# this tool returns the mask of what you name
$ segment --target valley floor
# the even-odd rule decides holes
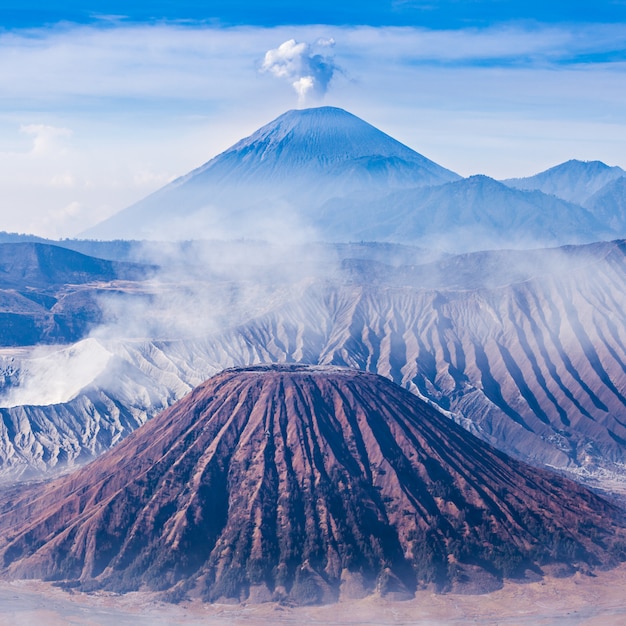
[[[133,593],[122,596],[108,593],[83,594],[66,592],[40,581],[0,582],[0,626],[33,626],[44,623],[50,626],[74,625],[89,626],[173,626],[184,625],[257,626],[271,624],[322,624],[332,626],[380,625],[409,626],[440,626],[474,624],[497,626],[615,626],[626,624],[626,565],[591,577],[578,575],[566,579],[548,578],[539,583],[521,584],[508,583],[502,590],[487,595],[437,595],[424,591],[419,593],[413,601],[391,602],[376,597],[321,607],[288,608],[273,604],[253,605],[211,605],[194,602],[173,605],[161,603],[150,594]]]

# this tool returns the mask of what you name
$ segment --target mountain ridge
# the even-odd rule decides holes
[[[585,201],[585,207],[593,213],[598,218],[602,220],[617,232],[621,229],[626,229],[626,174],[625,176],[614,179],[602,187]]]
[[[112,354],[110,370],[88,384],[74,399],[53,405],[41,400],[48,379],[36,354],[17,356],[12,350],[0,359],[0,382],[4,380],[3,401],[16,393],[22,400],[0,409],[1,481],[51,472],[96,456],[207,378],[224,368],[263,362],[297,362],[344,365],[382,374],[448,412],[451,418],[516,457],[566,470],[581,478],[602,479],[603,472],[624,478],[626,429],[620,417],[626,404],[623,373],[626,361],[626,345],[619,331],[626,323],[625,241],[549,250],[471,253],[430,262],[407,259],[395,267],[382,262],[391,249],[374,247],[373,256],[365,255],[364,246],[347,246],[339,275],[292,283],[288,290],[263,299],[272,305],[236,321],[230,308],[225,308],[225,326],[200,333],[196,326],[208,309],[192,299],[185,307],[195,321],[191,332],[183,337],[103,334],[97,342]],[[177,291],[162,294],[146,293],[148,300],[128,303],[127,320],[160,314],[162,301],[178,303]],[[66,359],[76,346],[68,345],[49,361],[54,372],[67,372]],[[199,300],[220,305],[220,291]],[[240,256],[255,264],[258,251]],[[201,284],[194,284],[191,293],[201,293]],[[227,284],[228,302],[234,290]]]
[[[497,181],[482,175],[463,178],[430,160],[347,111],[332,106],[288,111],[204,164],[82,234],[90,238],[113,239],[185,240],[201,238],[227,240],[240,239],[309,242],[327,242],[369,240],[427,245],[431,239],[448,251],[457,253],[484,248],[552,246],[626,237],[626,218],[605,215],[619,199],[618,190],[607,199],[598,192],[626,171],[597,162],[569,161],[529,178]],[[585,204],[593,196],[594,204]]]
[[[460,253],[485,249],[496,249],[502,245],[510,247],[546,247],[559,245],[565,240],[572,244],[590,243],[613,235],[613,231],[596,218],[594,214],[582,206],[536,190],[519,190],[482,174],[434,186],[400,190],[373,199],[363,194],[330,200],[322,206],[316,220],[317,229],[330,235],[334,232],[343,233],[354,214],[360,213],[361,221],[351,227],[356,240],[382,239],[401,243],[431,244]],[[384,219],[372,217],[381,213],[384,206]],[[345,205],[351,202],[350,210],[345,211]]]
[[[600,161],[583,161],[575,159],[570,160],[528,177],[506,179],[500,182],[517,189],[538,190],[584,206],[587,200],[608,183],[618,178],[626,176],[626,171],[617,166],[609,166]]]

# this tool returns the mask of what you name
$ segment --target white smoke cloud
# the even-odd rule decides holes
[[[297,93],[300,107],[311,99],[321,99],[327,91],[334,74],[338,69],[332,56],[317,53],[316,49],[324,48],[328,49],[333,47],[335,42],[332,38],[320,38],[313,45],[303,42],[299,43],[294,39],[287,40],[278,47],[266,52],[261,68],[261,72],[269,73],[278,78],[287,80]]]
[[[18,380],[0,396],[0,407],[10,407],[25,405],[42,406],[67,402],[74,398],[86,386],[106,370],[112,355],[103,345],[94,339],[88,338],[69,346],[59,347],[38,346],[29,351],[25,348],[21,358],[17,358]]]

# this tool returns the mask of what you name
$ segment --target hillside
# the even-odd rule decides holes
[[[477,439],[407,391],[381,377],[353,370],[308,366],[265,366],[226,371],[217,375],[88,466],[54,482],[23,488],[0,499],[0,551],[5,576],[59,580],[70,586],[126,592],[142,588],[169,592],[170,599],[190,593],[210,601],[239,600],[284,600],[298,604],[323,603],[376,592],[391,598],[411,597],[418,587],[480,593],[500,587],[503,578],[535,579],[547,571],[572,572],[579,568],[615,565],[624,554],[626,530],[622,512],[571,481],[510,459]]]

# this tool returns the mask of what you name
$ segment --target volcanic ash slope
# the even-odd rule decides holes
[[[536,578],[544,573],[613,565],[624,554],[625,523],[618,509],[566,479],[513,460],[489,447],[400,387],[377,375],[337,367],[259,366],[221,372],[132,434],[121,444],[85,468],[51,483],[17,488],[0,502],[0,556],[6,577],[52,578],[86,590],[100,588],[125,592],[137,589],[165,590],[171,599],[197,594],[208,600],[286,600],[302,605],[376,593],[404,598],[424,584],[442,590],[483,592],[500,586],[503,578]]]

